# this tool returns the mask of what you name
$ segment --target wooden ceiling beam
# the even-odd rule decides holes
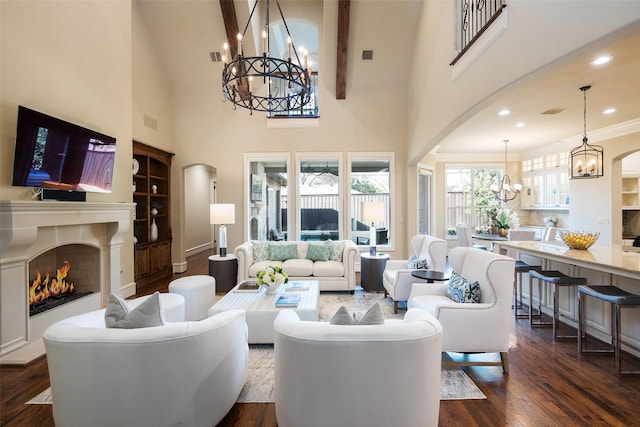
[[[227,39],[229,46],[229,50],[231,58],[226,59],[230,60],[236,57],[239,48],[237,40],[237,36],[240,31],[238,25],[234,2],[233,0],[219,0],[227,37]]]
[[[338,9],[337,57],[336,76],[336,99],[342,100],[346,98],[346,85],[347,71],[348,49],[349,22],[350,8],[350,0],[339,0]]]

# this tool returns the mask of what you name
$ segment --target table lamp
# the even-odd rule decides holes
[[[235,224],[235,204],[210,204],[210,223],[213,225],[219,225],[219,253],[221,257],[225,257],[227,254],[227,233],[225,224]]]
[[[383,202],[362,202],[361,207],[362,218],[363,222],[370,224],[370,239],[369,243],[370,247],[370,255],[376,255],[376,244],[377,236],[375,223],[384,221],[385,217],[385,206]]]

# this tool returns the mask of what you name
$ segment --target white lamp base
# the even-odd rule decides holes
[[[219,253],[221,257],[226,257],[227,253],[227,235],[226,226],[224,225],[220,225],[219,228],[219,238],[220,244]]]
[[[376,249],[377,239],[377,232],[375,226],[372,224],[370,227],[370,242],[369,240],[370,246],[370,255],[376,255],[377,251]]]

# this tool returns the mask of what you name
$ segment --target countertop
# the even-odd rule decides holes
[[[640,278],[640,254],[634,248],[616,244],[595,244],[587,250],[570,249],[561,241],[548,242],[526,241],[499,242],[500,247],[514,249],[527,254],[594,269],[634,278]]]

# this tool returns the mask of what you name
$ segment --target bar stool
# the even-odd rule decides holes
[[[577,286],[586,284],[586,278],[580,278],[568,276],[557,270],[529,270],[529,290],[531,305],[529,312],[529,322],[532,327],[553,326],[553,339],[570,339],[577,338],[577,335],[569,335],[559,336],[557,331],[559,323],[559,299],[558,286]],[[541,289],[542,281],[553,285],[553,318],[552,322],[533,322],[533,317],[541,317],[541,306],[542,296]],[[538,280],[538,289],[539,295],[538,314],[533,316],[533,304],[532,283],[534,278]]]
[[[514,273],[514,315],[516,319],[524,319],[529,317],[528,313],[520,313],[523,308],[522,299],[523,279],[522,275],[529,272],[532,269],[540,270],[542,267],[538,265],[533,266],[518,259],[519,255],[517,250],[507,248],[506,255],[516,259]],[[509,230],[508,241],[531,241],[535,240],[536,232],[532,230]],[[545,241],[555,237],[555,229],[551,230],[548,226],[543,235],[542,240]],[[529,311],[532,307],[530,305]]]
[[[621,312],[621,307],[640,307],[640,295],[633,294],[615,286],[578,286],[578,353],[613,353],[615,358],[615,367],[617,376],[628,375],[639,375],[640,371],[622,371],[621,360],[621,343],[620,336],[621,332],[620,328]],[[612,304],[612,341],[611,345],[608,349],[598,350],[585,350],[583,347],[586,340],[586,333],[584,329],[584,320],[586,308],[586,296],[601,300]]]
[[[523,298],[522,297],[523,279],[522,274],[528,274],[530,270],[540,270],[542,266],[533,266],[517,259],[515,263],[514,276],[514,314],[516,319],[524,319],[529,318],[529,313],[532,308],[532,300],[530,295],[530,305],[528,313],[519,313],[524,307],[522,302]],[[520,277],[519,285],[518,287],[518,277]]]

